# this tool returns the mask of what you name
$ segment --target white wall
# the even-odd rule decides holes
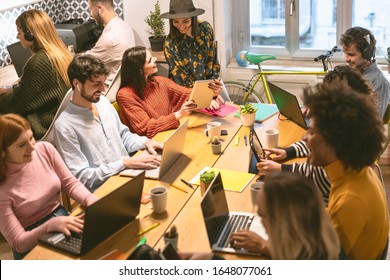
[[[154,10],[154,6],[157,1],[151,0],[129,0],[123,1],[124,15],[125,21],[129,23],[132,27],[135,33],[136,45],[141,45],[145,46],[149,48],[150,44],[147,38],[151,35],[148,33],[149,27],[144,20],[151,10]],[[193,0],[194,6],[197,8],[201,8],[205,10],[205,13],[199,16],[198,19],[209,21],[212,25],[214,24],[213,15],[213,1],[209,0]],[[161,13],[169,12],[169,0],[159,0],[160,3]],[[169,22],[166,18],[166,27],[165,31],[167,35],[169,32]]]

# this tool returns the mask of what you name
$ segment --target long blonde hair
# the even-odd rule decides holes
[[[25,130],[31,129],[30,123],[24,118],[16,114],[7,114],[3,115],[0,115],[0,183],[6,180],[7,170],[5,160],[5,153],[8,147],[14,143]]]
[[[274,259],[294,260],[323,259],[339,259],[340,245],[337,233],[333,227],[325,210],[325,207],[318,190],[314,187],[313,183],[303,176],[290,173],[281,173],[267,175],[264,186],[264,211],[263,216],[268,222],[268,231],[271,256]]]
[[[33,54],[41,50],[45,52],[53,66],[58,72],[59,76],[69,88],[71,85],[67,75],[67,69],[73,57],[59,36],[56,30],[53,22],[45,12],[33,9],[21,13],[16,20],[17,27],[22,30],[27,29],[33,36],[32,47],[31,47]]]

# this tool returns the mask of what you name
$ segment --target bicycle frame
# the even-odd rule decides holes
[[[274,71],[262,70],[261,67],[260,63],[258,64],[259,72],[255,75],[257,75],[257,77],[244,96],[243,99],[244,102],[248,99],[249,95],[254,89],[260,79],[261,79],[266,96],[269,103],[272,104],[272,100],[268,86],[267,81],[265,76],[268,75],[293,75],[291,74],[298,75],[322,75],[327,73],[328,71],[327,66],[326,68],[325,66],[326,70],[318,71],[302,71],[294,70],[296,71],[288,70],[284,71],[282,70],[278,71]]]

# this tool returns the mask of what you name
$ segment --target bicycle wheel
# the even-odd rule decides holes
[[[244,104],[243,99],[247,91],[247,86],[244,84],[240,82],[230,81],[225,81],[224,84],[231,100],[232,101],[237,104]],[[263,103],[263,101],[259,94],[254,90],[253,90],[249,96],[246,102],[259,103]]]

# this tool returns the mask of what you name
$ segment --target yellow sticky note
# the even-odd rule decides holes
[[[237,146],[239,145],[239,136],[236,136],[234,145]]]

